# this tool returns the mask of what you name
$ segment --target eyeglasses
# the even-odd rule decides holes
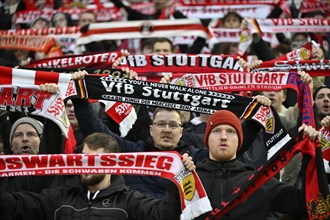
[[[168,124],[169,128],[173,130],[178,128],[182,126],[183,125],[173,122],[168,123],[164,122],[154,122],[153,125],[155,125],[159,128],[163,129],[167,127]]]

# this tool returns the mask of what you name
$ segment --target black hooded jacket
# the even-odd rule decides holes
[[[220,219],[223,220],[265,220],[273,210],[285,213],[306,213],[306,207],[304,191],[291,186],[286,185],[280,182],[276,179],[272,178],[252,194],[243,202],[236,206]],[[219,162],[208,159],[205,160],[197,164],[196,170],[208,196],[213,209],[219,207],[220,202],[228,200],[226,198],[232,194],[234,190],[244,185],[249,177],[254,173],[254,168],[235,159],[227,162]],[[173,214],[173,220],[180,212],[180,208],[176,207],[171,207],[173,210],[168,211]],[[176,200],[179,201],[179,197],[178,190],[173,187],[169,189],[177,192]],[[196,218],[197,219],[204,219],[211,213],[207,213]]]
[[[148,197],[136,191],[131,190],[124,185],[124,180],[122,176],[113,175],[111,178],[111,185],[108,187],[96,193],[88,199],[88,193],[86,188],[81,185],[78,176],[72,178],[68,181],[66,186],[45,190],[40,194],[28,192],[23,192],[11,194],[0,190],[0,219],[4,220],[15,219],[28,220],[32,219],[37,220],[41,219],[46,220],[64,220],[68,219],[73,220],[77,219],[81,220],[124,219],[164,219],[167,207],[170,203],[162,202],[159,200]]]
[[[248,219],[265,220],[271,211],[277,211],[285,213],[302,213],[306,212],[305,196],[304,192],[293,187],[285,185],[274,178],[272,178],[244,201],[243,203],[239,204],[223,217],[220,219]],[[201,180],[209,198],[213,208],[218,207],[221,201],[225,201],[226,198],[231,195],[235,188],[242,186],[254,171],[253,167],[245,164],[235,159],[235,160],[224,162],[218,162],[208,159],[197,165],[197,172]],[[199,219],[203,219],[204,216]]]

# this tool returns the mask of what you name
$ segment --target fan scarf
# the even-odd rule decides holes
[[[99,53],[79,55],[63,56],[62,57],[50,58],[38,60],[31,61],[28,65],[24,66],[24,68],[48,68],[55,69],[59,68],[76,69],[82,67],[88,67],[101,66],[108,67],[112,65],[118,58],[122,56],[122,52],[105,52],[103,53]]]
[[[87,154],[66,154],[44,155],[3,155],[0,159],[0,177],[6,177],[28,175],[63,175],[86,174],[144,175],[164,177],[175,183],[179,190],[181,199],[181,206],[182,210],[181,219],[192,219],[204,213],[212,210],[210,202],[199,178],[196,173],[186,170],[181,160],[181,155],[176,152],[165,152],[123,153]]]
[[[19,112],[23,112],[44,117],[51,120],[59,126],[63,133],[66,138],[68,137],[69,122],[66,114],[65,109],[64,102],[60,94],[56,93],[52,94],[41,91],[38,86],[33,86],[29,85],[29,87],[8,85],[0,85],[0,110],[4,111]]]
[[[55,46],[55,41],[53,37],[45,36],[22,36],[16,35],[14,36],[0,36],[0,48],[5,49],[30,50],[40,52],[47,53],[51,47]]]
[[[265,131],[265,146],[272,151],[272,155],[277,155],[275,159],[279,162],[278,153],[283,151],[285,144],[292,140],[283,128],[279,118],[272,107],[266,107],[255,103],[253,99],[213,91],[181,86],[125,79],[117,79],[112,77],[92,76],[87,76],[85,80],[75,81],[75,87],[71,86],[66,97],[73,98],[76,96],[83,98],[101,98],[107,100],[117,100],[125,102],[164,107],[210,114],[219,109],[227,109],[233,112],[241,118],[254,120],[261,124]],[[292,74],[287,82],[289,84],[295,84],[303,101],[298,104],[302,112],[302,118],[304,123],[314,126],[313,115],[311,104],[309,88],[300,81],[297,74]],[[315,151],[307,171],[307,178],[312,182],[306,182],[306,201],[310,203],[318,202],[317,192],[320,192],[315,167]],[[232,204],[236,199],[242,196],[246,198],[244,189],[234,198],[227,204]],[[261,178],[259,186],[266,182],[268,178],[260,177],[257,178]],[[328,183],[319,182],[322,189]],[[318,212],[314,209],[309,211],[310,217],[312,212]],[[322,156],[318,159],[323,165]],[[221,214],[227,212],[227,207],[225,212],[220,209]],[[249,187],[254,182],[249,182]],[[328,192],[323,193],[327,196]],[[219,212],[215,210],[214,214]],[[321,176],[326,174],[322,173]]]
[[[84,80],[72,81],[65,96],[67,98],[87,98],[92,99],[115,100],[128,103],[162,107],[202,113],[207,114],[211,114],[217,110],[222,109],[227,109],[233,111],[239,118],[252,118],[258,122],[265,130],[265,142],[268,149],[274,147],[276,143],[287,138],[286,132],[282,129],[282,125],[279,120],[274,119],[279,116],[274,113],[273,107],[266,107],[256,103],[254,99],[230,94],[196,88],[167,84],[150,82],[128,79],[122,79],[105,76],[93,75],[87,75]],[[299,91],[304,101],[299,104],[302,110],[302,104],[305,103],[304,107],[303,117],[306,124],[310,123],[310,117],[313,117],[313,109],[306,104],[310,95],[309,89],[300,81]],[[293,82],[296,81],[299,83],[297,76],[289,80]]]
[[[0,67],[1,74],[0,81],[0,85],[15,85],[27,87],[47,83],[54,83],[59,85],[63,98],[68,88],[69,83],[71,79],[71,74],[66,74],[54,72],[47,72],[35,70],[27,70],[4,67]],[[128,132],[132,127],[137,117],[134,108],[130,105],[123,103],[108,102],[102,101],[105,105],[105,112],[119,124],[119,129],[121,132],[121,136],[126,136]],[[65,133],[67,138],[67,130],[63,133]],[[113,74],[116,75],[116,73]]]
[[[254,17],[258,16],[260,18],[266,18],[272,10],[272,5],[278,4],[278,1],[239,1],[241,0],[235,1],[235,4],[226,3],[225,1],[189,1],[183,0],[185,1],[180,1],[181,6],[177,6],[176,9],[186,16],[190,18],[196,18],[205,19],[209,18],[216,19],[223,18],[227,13],[231,11],[235,11],[239,13],[243,17]]]
[[[254,72],[267,71],[273,72],[273,71],[277,72],[278,71],[304,71],[308,72],[310,76],[329,76],[330,74],[330,60],[299,60],[295,61],[275,60],[270,60],[272,61],[267,61],[262,63],[259,67],[252,71]]]
[[[129,67],[130,69],[142,74],[147,73],[168,72],[178,72],[183,73],[187,72],[191,73],[210,72],[221,72],[225,70],[228,71],[232,70],[241,71],[244,69],[239,65],[237,57],[231,56],[212,55],[202,54],[194,55],[184,54],[170,54],[166,55],[129,55],[122,60],[121,65],[117,68]],[[76,69],[80,67],[109,68],[116,60],[118,58],[122,56],[122,52],[111,52],[107,53],[100,53],[84,55],[77,55],[45,59],[33,61],[24,67],[29,68],[52,68],[54,69],[59,68]]]
[[[327,16],[329,12],[329,2],[320,0],[316,0],[311,2],[307,2],[305,1],[301,2],[300,12],[303,13],[308,13],[318,11],[322,11]]]
[[[15,20],[14,23],[18,23],[29,24],[33,22],[36,18],[42,17],[50,21],[53,14],[57,12],[64,12],[69,14],[74,18],[78,18],[80,14],[86,10],[86,9],[82,9],[76,8],[74,9],[68,9],[54,10],[50,9],[44,10],[21,10],[16,12]],[[121,14],[119,9],[115,7],[104,7],[100,8],[92,8],[88,9],[90,11],[96,14],[97,21],[99,22],[103,22],[120,18]],[[29,3],[32,4],[34,3]]]
[[[208,38],[210,34],[207,28],[203,26],[199,19],[176,19],[174,23],[173,20],[153,20],[141,21],[119,22],[115,22],[95,23],[89,24],[87,30],[83,30],[77,42],[77,45],[87,44],[96,41],[108,40],[123,39],[123,35],[125,39],[140,38],[168,37],[177,36],[191,36],[189,35],[199,36],[204,38]]]
[[[270,19],[250,19],[248,20],[250,24],[254,27],[252,33],[257,32],[268,32],[272,33],[295,32],[329,32],[330,30],[330,19],[322,18],[324,19],[306,18],[290,19],[289,17],[288,19],[282,18],[274,18]]]
[[[251,73],[247,72],[231,72],[227,73],[220,73],[198,74],[187,74],[179,76],[175,74],[172,78],[171,84],[186,86],[196,88],[200,88],[217,91],[228,92],[255,91],[276,91],[288,88],[294,89],[298,94],[304,94],[308,97],[308,93],[304,89],[297,85],[298,81],[301,86],[301,81],[297,79],[296,73],[280,72],[255,72]],[[330,161],[330,144],[329,131],[323,127],[320,131],[323,135],[321,143],[324,158]],[[306,103],[312,100],[304,100],[302,95],[300,95],[298,102],[301,111],[306,111],[305,118],[312,112],[311,106]],[[311,118],[307,117],[305,123],[310,123]],[[273,150],[270,148],[270,155],[274,154]]]
[[[327,186],[327,182],[325,179],[325,172],[324,167],[317,166],[315,158],[318,158],[322,165],[322,159],[316,153],[320,149],[319,144],[316,144],[307,138],[303,139],[295,144],[295,139],[292,139],[284,145],[281,151],[267,162],[265,165],[260,167],[255,173],[248,177],[244,185],[235,190],[233,194],[228,197],[225,201],[221,201],[218,207],[214,209],[206,219],[208,220],[213,219],[219,219],[232,209],[238,204],[245,200],[245,199],[271,178],[277,174],[291,159],[296,153],[300,152],[311,157],[306,170],[306,177],[305,177],[307,210],[309,215],[309,219],[318,220],[326,220],[330,215],[330,208],[329,204],[330,196]]]

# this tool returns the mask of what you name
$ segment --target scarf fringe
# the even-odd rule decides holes
[[[130,130],[133,126],[137,119],[137,114],[133,107],[131,111],[119,125],[120,134],[121,137],[125,137]]]
[[[200,215],[213,210],[212,209],[209,199],[206,197],[204,197],[194,202],[190,203],[185,208],[182,212],[180,219],[183,220],[193,219],[199,216]]]

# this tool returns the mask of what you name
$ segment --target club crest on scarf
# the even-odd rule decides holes
[[[274,128],[275,130],[274,121],[274,115],[271,108],[265,106],[261,106],[252,118],[259,122],[260,124],[264,126],[266,132],[269,133],[274,134]]]
[[[141,34],[146,35],[150,35],[153,31],[153,27],[152,23],[148,22],[146,22],[142,24],[140,28],[140,30]]]
[[[329,193],[326,197],[321,194],[318,195],[318,200],[312,200],[307,203],[307,209],[310,215],[311,219],[316,220],[320,220],[327,219],[327,217],[330,217],[330,195]]]
[[[193,199],[196,189],[196,184],[195,179],[192,173],[189,171],[185,169],[182,169],[174,178],[179,182],[184,194],[184,198],[185,200],[190,201]]]

